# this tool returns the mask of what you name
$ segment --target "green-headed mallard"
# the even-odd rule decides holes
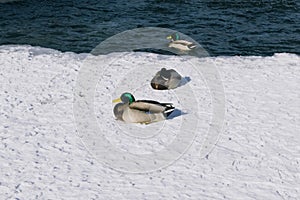
[[[193,43],[185,40],[180,40],[180,37],[178,33],[175,33],[169,36],[166,36],[168,37],[166,38],[171,40],[169,44],[169,47],[178,49],[184,51],[188,51],[194,49],[196,46],[197,45]]]
[[[162,90],[173,89],[179,86],[180,83],[182,78],[180,74],[178,73],[173,69],[167,70],[166,68],[162,68],[159,72],[157,72],[153,79],[151,81],[151,85],[153,89]]]
[[[134,97],[131,93],[127,93],[127,92],[122,94],[120,98],[113,100],[114,103],[120,102],[122,102],[117,104],[114,108],[114,114],[117,119],[123,121],[130,123],[139,123],[148,124],[154,122],[165,120],[174,110],[175,109],[172,104],[173,103],[160,103],[156,101],[148,100],[137,100],[136,102]]]

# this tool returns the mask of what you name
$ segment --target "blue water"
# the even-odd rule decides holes
[[[222,55],[272,55],[276,53],[284,52],[300,54],[300,1],[276,0],[271,1],[257,0],[247,2],[228,0],[185,0],[159,0],[129,1],[121,0],[117,1],[83,0],[54,0],[50,1],[26,0],[21,0],[16,2],[0,3],[0,45],[7,44],[26,44],[51,48],[62,51],[83,52],[89,52],[103,40],[120,32],[139,27],[162,27],[176,30],[190,36],[199,43],[213,56]]]

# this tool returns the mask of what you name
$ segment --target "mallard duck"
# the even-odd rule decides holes
[[[156,101],[148,100],[138,100],[136,101],[134,97],[131,93],[126,92],[122,94],[120,98],[113,100],[113,103],[122,102],[115,105],[115,106],[113,111],[116,118],[118,120],[124,121],[130,123],[137,123],[148,124],[154,122],[165,120],[174,110],[175,109],[172,104],[173,103],[160,103]]]
[[[179,86],[180,83],[182,78],[180,74],[178,73],[173,69],[167,70],[166,68],[162,68],[159,72],[157,72],[153,79],[151,81],[151,85],[153,89],[162,90],[173,89]]]
[[[180,37],[178,33],[174,33],[174,34],[167,36],[168,37],[166,38],[171,40],[169,44],[169,47],[178,49],[184,51],[188,51],[194,49],[196,46],[197,45],[193,43],[185,40],[180,40]]]

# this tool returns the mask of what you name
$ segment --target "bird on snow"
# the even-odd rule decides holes
[[[138,100],[136,101],[134,97],[131,93],[126,92],[121,95],[120,98],[113,100],[113,104],[118,102],[120,103],[116,104],[113,110],[115,116],[117,120],[120,120],[129,123],[138,123],[147,124],[164,120],[173,112],[175,108],[172,103],[161,103],[156,101],[150,100]]]
[[[179,86],[182,78],[180,74],[173,69],[166,70],[168,69],[165,68],[163,68],[158,72],[156,74],[151,81],[151,86],[153,89],[160,90],[174,89]]]

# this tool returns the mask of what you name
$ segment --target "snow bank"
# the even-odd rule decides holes
[[[124,83],[124,75],[138,64],[153,66],[154,71],[162,66],[175,67],[184,77],[188,77],[192,80],[177,90],[184,90],[190,86],[198,104],[197,116],[199,119],[197,137],[185,154],[179,159],[168,167],[149,173],[132,174],[117,171],[102,163],[104,157],[94,157],[82,141],[78,132],[73,113],[74,93],[79,72],[88,54],[62,53],[54,50],[28,46],[1,46],[0,51],[0,170],[0,195],[6,199],[18,198],[25,199],[185,199],[299,199],[300,171],[300,138],[299,133],[300,103],[299,99],[300,83],[300,59],[298,55],[281,53],[270,57],[228,57],[200,58],[202,63],[213,63],[218,68],[224,87],[226,112],[223,131],[218,142],[210,154],[203,159],[199,153],[209,127],[212,109],[211,97],[204,78],[195,74],[189,66],[188,58],[172,56],[165,56],[147,53],[112,54],[105,56],[98,56],[100,60],[112,60],[114,66],[118,66],[115,71],[108,70],[100,77],[95,90],[95,112],[97,122],[112,145],[126,152],[146,154],[161,150],[175,138],[181,122],[192,112],[188,107],[181,106],[180,101],[171,90],[164,93],[147,89],[147,77],[137,84],[131,83],[131,90],[137,99],[154,99],[173,103],[186,114],[178,116],[163,122],[165,131],[149,137],[140,138],[125,134],[135,127],[144,129],[146,135],[148,126],[123,124],[115,121],[112,115],[111,98],[116,98],[120,92],[117,88]]]

